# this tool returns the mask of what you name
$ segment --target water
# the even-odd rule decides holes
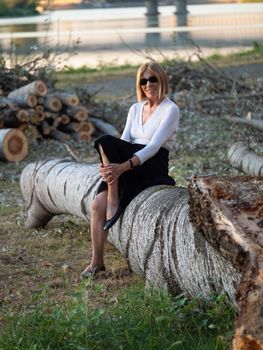
[[[9,51],[13,43],[17,44],[18,51],[26,53],[29,48],[37,49],[47,47],[56,48],[61,51],[75,50],[79,56],[95,55],[103,57],[114,56],[118,58],[126,51],[126,59],[132,50],[153,50],[153,48],[167,52],[183,45],[186,38],[189,45],[192,41],[203,48],[219,48],[247,46],[255,42],[263,43],[263,4],[256,3],[252,4],[225,4],[203,5],[188,5],[188,28],[181,28],[185,33],[177,32],[175,10],[175,6],[159,6],[159,27],[154,29],[148,28],[147,20],[145,15],[146,9],[142,7],[90,9],[55,11],[38,16],[12,19],[0,19],[0,43],[3,51]]]

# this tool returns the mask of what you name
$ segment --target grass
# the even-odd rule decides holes
[[[46,349],[131,349],[145,349],[149,350],[160,349],[197,350],[218,350],[229,349],[233,330],[233,323],[234,311],[228,302],[225,296],[214,297],[205,302],[194,299],[190,300],[182,295],[173,297],[162,291],[154,291],[144,293],[142,286],[137,286],[126,290],[117,298],[111,297],[104,300],[104,307],[95,307],[92,301],[95,295],[103,294],[105,287],[98,284],[94,286],[91,280],[77,289],[69,301],[60,305],[52,305],[47,301],[46,290],[40,295],[37,306],[30,310],[26,309],[18,316],[10,315],[6,324],[0,333],[0,350],[15,349],[35,350]]]
[[[262,63],[263,61],[263,45],[256,42],[255,41],[250,49],[242,50],[239,52],[234,53],[223,56],[220,54],[215,54],[211,55],[206,59],[212,64],[218,63],[221,66],[229,65],[232,66],[243,65],[241,64]]]

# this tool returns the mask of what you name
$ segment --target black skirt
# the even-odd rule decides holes
[[[162,147],[156,154],[141,165],[136,167],[132,170],[123,173],[119,178],[119,189],[120,207],[124,210],[134,197],[146,188],[157,185],[168,185],[175,186],[175,180],[168,175],[169,151]],[[95,147],[100,156],[99,147],[99,143],[101,146],[110,163],[122,163],[133,157],[134,153],[145,147],[145,145],[137,144],[133,144],[109,135],[104,135],[95,141]],[[98,186],[97,194],[103,191],[107,190],[107,183],[103,181]],[[102,162],[101,155],[100,157]]]

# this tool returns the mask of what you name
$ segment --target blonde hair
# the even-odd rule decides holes
[[[168,80],[165,72],[161,65],[154,61],[150,61],[145,63],[140,66],[137,72],[136,81],[136,89],[137,97],[138,101],[143,101],[146,97],[146,96],[142,90],[140,82],[142,74],[148,69],[154,74],[158,80],[159,84],[159,99],[162,99],[168,92]]]

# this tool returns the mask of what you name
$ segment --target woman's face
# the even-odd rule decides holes
[[[148,69],[147,69],[142,73],[140,81],[142,83],[140,84],[141,88],[145,95],[147,99],[158,99],[159,95],[159,83],[157,79],[153,73]]]

